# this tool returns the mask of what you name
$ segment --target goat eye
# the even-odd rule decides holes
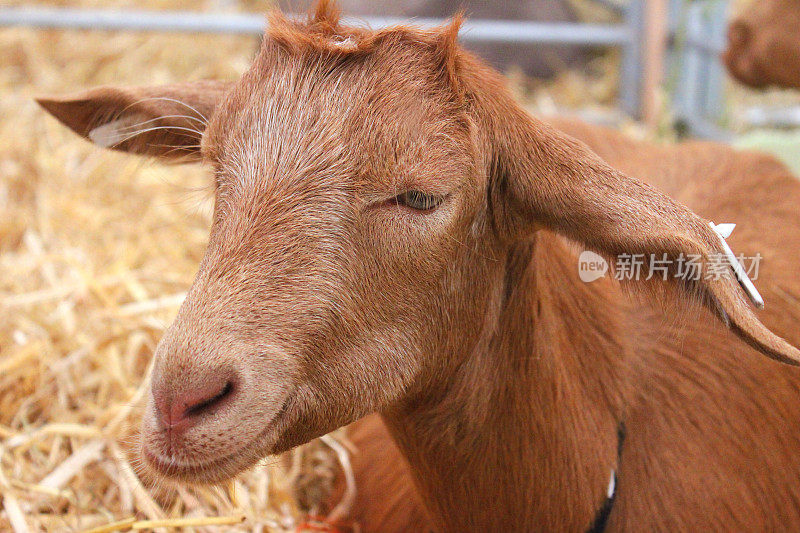
[[[429,194],[427,194],[417,190],[410,190],[395,197],[395,201],[398,205],[402,205],[418,211],[431,211],[440,205],[445,197]]]

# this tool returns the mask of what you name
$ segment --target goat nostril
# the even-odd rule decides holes
[[[229,380],[220,391],[212,396],[197,401],[193,404],[185,405],[182,418],[188,418],[200,415],[217,405],[221,402],[233,392],[233,383]]]
[[[751,37],[751,28],[745,23],[737,20],[730,24],[728,30],[728,42],[734,47],[743,47],[748,44]]]
[[[163,428],[175,431],[181,431],[199,422],[200,416],[219,406],[229,397],[234,394],[236,386],[235,380],[228,379],[215,384],[207,383],[190,389],[181,393],[168,393],[161,387],[154,387],[153,394],[156,414]]]

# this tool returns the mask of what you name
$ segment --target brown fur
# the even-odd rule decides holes
[[[195,482],[228,478],[265,455],[281,452],[367,415],[350,431],[361,451],[353,457],[360,490],[354,514],[369,531],[417,531],[427,519],[431,528],[453,531],[586,530],[603,502],[611,469],[618,471],[617,500],[608,525],[614,530],[795,529],[800,526],[800,433],[793,424],[800,416],[798,371],[762,357],[796,363],[798,351],[761,325],[732,278],[686,284],[629,282],[635,297],[608,277],[587,285],[577,278],[577,252],[586,246],[608,256],[625,253],[713,255],[721,243],[702,218],[654,187],[661,188],[716,222],[741,222],[731,242],[736,251],[765,255],[761,285],[768,301],[767,324],[797,345],[797,267],[788,251],[800,247],[797,209],[800,186],[773,160],[706,143],[664,148],[638,144],[607,131],[564,120],[553,127],[528,116],[514,102],[498,75],[455,45],[456,26],[428,33],[405,27],[375,32],[342,28],[331,5],[323,1],[308,24],[273,17],[268,38],[249,73],[215,98],[219,101],[202,138],[202,156],[217,169],[217,203],[209,247],[188,297],[157,351],[151,404],[142,429],[145,460],[163,475]],[[232,389],[187,414],[181,430],[164,421],[164,408],[219,388],[224,380]],[[424,214],[397,204],[396,195],[411,189],[445,197],[440,207]],[[619,462],[617,430],[623,422],[629,433]],[[56,117],[70,116],[69,98],[60,100]],[[99,125],[65,123],[84,135]],[[103,98],[97,116],[110,116]]]
[[[800,88],[800,35],[797,30],[800,25],[800,4],[795,0],[761,0],[751,2],[730,22],[728,29],[728,46],[722,57],[731,75],[743,84],[755,88],[763,88],[769,86]]]
[[[626,344],[633,347],[650,337],[625,364],[628,374],[622,381],[610,376],[596,379],[591,389],[611,389],[630,396],[625,402],[627,436],[619,478],[619,493],[609,530],[792,530],[798,522],[798,460],[793,456],[800,437],[789,421],[800,415],[796,406],[800,384],[798,371],[765,362],[722,332],[707,314],[674,317],[659,305],[642,308],[643,301],[622,299],[629,312]],[[800,183],[779,163],[767,155],[738,152],[719,144],[696,142],[661,147],[634,141],[618,133],[569,119],[552,119],[553,126],[581,140],[616,167],[659,187],[711,219],[741,222],[729,240],[736,252],[765,255],[758,284],[768,304],[760,316],[769,327],[795,344],[800,344],[800,268],[795,251],[800,249]],[[409,498],[405,510],[394,505],[375,508],[375,503],[398,494],[392,487],[411,476],[402,463],[391,458],[400,453],[385,436],[381,445],[374,444],[352,458],[361,490],[354,517],[371,531],[410,531],[418,529],[404,518],[422,512],[418,504]],[[382,420],[372,415],[350,426],[350,436],[360,444],[368,438],[381,439]],[[585,354],[595,374],[597,350]],[[491,505],[476,493],[474,504],[490,510]],[[376,463],[397,465],[394,472],[374,468]],[[563,450],[556,445],[549,450],[555,463]],[[625,467],[629,460],[638,464],[627,474]],[[596,438],[596,430],[584,431],[587,439]],[[549,404],[539,407],[546,413],[553,409]],[[541,440],[534,438],[530,446],[541,446]],[[776,231],[777,225],[784,225],[789,231]],[[565,529],[560,525],[536,529]],[[382,482],[386,492],[375,491]],[[557,306],[559,314],[570,307]],[[615,437],[610,427],[605,436]],[[590,329],[579,336],[592,336]],[[538,263],[537,270],[550,263]],[[577,424],[569,430],[578,433]]]

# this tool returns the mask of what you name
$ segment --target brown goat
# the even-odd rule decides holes
[[[763,88],[770,86],[793,88],[800,88],[800,34],[797,30],[800,26],[800,3],[796,0],[760,0],[749,3],[730,23],[728,29],[728,44],[722,58],[730,74],[741,83],[754,88]]]
[[[342,27],[330,3],[324,1],[306,24],[273,16],[267,38],[251,69],[236,84],[196,83],[149,89],[100,88],[73,97],[42,99],[40,104],[75,131],[103,145],[140,154],[201,157],[216,170],[216,204],[209,246],[189,294],[157,350],[150,402],[142,429],[142,455],[153,470],[172,478],[206,483],[228,478],[267,455],[278,453],[375,412],[352,426],[359,494],[353,516],[369,531],[530,531],[751,529],[800,528],[800,444],[800,374],[759,354],[796,365],[800,353],[758,321],[732,275],[686,280],[670,269],[668,281],[628,281],[634,295],[609,276],[587,284],[577,277],[577,254],[585,247],[609,257],[637,253],[671,259],[695,253],[707,265],[724,245],[707,221],[642,178],[717,222],[742,222],[730,241],[737,251],[765,256],[760,283],[769,303],[762,319],[797,345],[800,185],[774,160],[707,143],[665,148],[641,145],[605,130],[563,120],[550,125],[526,115],[506,89],[501,77],[456,44],[458,22],[435,32],[402,27],[378,31]],[[613,501],[608,498],[609,478],[619,481]]]

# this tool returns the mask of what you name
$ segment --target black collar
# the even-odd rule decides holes
[[[587,533],[602,533],[606,530],[607,523],[615,501],[618,485],[617,474],[616,470],[612,470],[609,483],[607,497],[595,516],[595,518]],[[625,437],[625,427],[623,422],[618,427],[618,456],[617,469],[618,471],[621,458],[622,449]]]

